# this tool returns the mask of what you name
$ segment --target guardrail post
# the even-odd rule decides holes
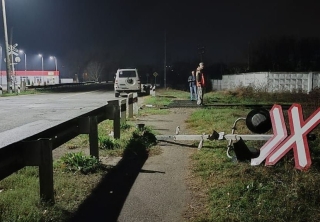
[[[54,195],[53,174],[53,166],[52,147],[52,143],[51,139],[41,139],[40,141],[39,139],[40,145],[40,161],[39,170],[40,190],[40,194],[42,199],[46,201],[50,201],[50,202],[54,203]]]
[[[139,107],[138,106],[138,93],[133,93],[133,114],[136,115],[138,114]]]
[[[91,117],[86,117],[80,118],[79,123],[79,132],[82,134],[89,134],[89,135],[90,155],[95,157],[98,159],[99,159],[99,155],[98,138],[98,125],[97,116],[89,116]]]
[[[0,87],[0,95],[2,95],[3,91],[1,84]]]
[[[99,159],[99,155],[98,138],[98,126],[97,117],[95,116],[91,117],[90,118],[90,131],[89,135],[90,151],[90,155],[96,157],[98,159]]]
[[[126,121],[126,109],[127,111],[126,103],[126,99],[121,99],[123,100],[119,100],[120,109],[121,113],[121,123],[125,123]]]
[[[111,105],[113,109],[112,108],[113,113],[112,118],[113,122],[113,126],[114,138],[120,139],[120,118],[121,120],[120,111],[120,104],[119,100],[114,100],[112,101],[108,101],[108,105]]]
[[[23,142],[27,145],[24,147],[23,158],[22,160],[26,166],[39,166],[39,174],[40,194],[41,200],[54,204],[54,196],[53,173],[53,165],[52,148],[53,150],[52,140],[49,138],[45,138],[43,139],[39,139],[35,141],[31,141]]]
[[[155,85],[151,88],[150,93],[151,96],[156,96],[156,86]]]
[[[129,93],[127,99],[128,97],[128,110],[129,108],[128,113],[128,118],[133,118],[133,93]]]

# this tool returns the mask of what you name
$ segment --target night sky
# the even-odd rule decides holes
[[[222,62],[242,61],[246,56],[246,51],[251,43],[270,36],[280,36],[287,35],[301,37],[320,37],[320,15],[319,11],[320,1],[314,0],[295,1],[273,0],[266,1],[252,0],[243,1],[233,0],[214,1],[210,0],[202,1],[189,1],[163,0],[159,1],[141,0],[6,0],[8,34],[13,33],[13,42],[19,44],[19,49],[24,49],[29,59],[41,52],[45,59],[52,55],[56,56],[60,64],[64,63],[63,59],[66,54],[74,50],[84,53],[91,49],[98,49],[120,58],[129,63],[150,64],[162,64],[164,59],[165,37],[168,63],[175,61],[199,58],[197,47],[205,47],[205,58],[211,62]],[[4,45],[3,22],[1,18],[0,45]]]

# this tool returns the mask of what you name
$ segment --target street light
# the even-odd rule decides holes
[[[25,71],[27,71],[27,67],[26,54],[23,50],[19,50],[19,53],[23,53],[24,55],[25,67]]]
[[[1,75],[0,80],[1,80],[0,85],[1,88],[2,86],[2,68],[1,70],[3,56],[2,50],[2,46],[0,44],[1,52],[0,65],[0,71]]]
[[[50,59],[54,59],[55,63],[55,71],[57,71],[57,60],[55,56],[50,56]]]
[[[42,67],[42,73],[43,71],[43,58],[42,54],[39,54],[39,57],[41,57]]]

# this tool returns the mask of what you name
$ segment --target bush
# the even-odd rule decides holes
[[[102,149],[112,150],[117,149],[121,147],[118,140],[111,137],[99,137],[99,142],[101,150]]]
[[[87,156],[82,153],[83,152],[80,152],[76,153],[68,153],[61,157],[61,162],[65,165],[66,169],[66,170],[74,172],[80,172],[84,174],[90,173],[94,173],[95,172],[102,166],[100,161],[95,157],[91,156]]]
[[[151,131],[150,129],[146,128],[145,128],[142,130],[137,129],[137,130],[133,132],[132,136],[127,145],[125,150],[124,155],[132,154],[139,155],[147,154],[148,153],[148,149],[157,143],[156,137],[155,136]]]

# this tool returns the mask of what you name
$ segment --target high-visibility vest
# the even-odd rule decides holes
[[[205,86],[205,81],[203,73],[202,73],[197,74],[202,76],[199,76],[200,78],[201,79],[197,78],[197,86],[203,86],[201,87]]]

